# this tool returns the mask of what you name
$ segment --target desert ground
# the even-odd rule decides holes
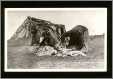
[[[90,69],[100,69],[104,67],[104,36],[102,35],[100,36],[94,36],[90,37],[90,40],[88,45],[89,47],[89,52],[88,50],[87,55],[86,57],[79,55],[74,57],[68,56],[64,57],[52,56],[37,56],[33,53],[31,51],[29,48],[31,47],[29,46],[12,46],[8,45],[8,49],[7,56],[8,54],[7,58],[8,56],[7,61],[8,59],[7,64],[8,69],[44,69],[42,68],[51,69],[87,69],[85,68]]]

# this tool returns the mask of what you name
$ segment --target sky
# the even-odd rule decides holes
[[[66,29],[66,31],[67,31],[73,28],[74,26],[79,25],[83,25],[88,28],[90,36],[91,35],[100,35],[106,32],[107,24],[107,9],[105,8],[34,8],[36,9],[32,8],[26,8],[28,9],[24,8],[6,8],[5,11],[5,27],[6,27],[5,29],[7,33],[7,39],[10,39],[12,35],[16,32],[17,28],[21,25],[26,18],[28,16],[29,16],[45,20],[51,21],[52,23],[59,24],[64,24]]]

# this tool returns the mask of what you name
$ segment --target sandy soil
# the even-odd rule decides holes
[[[96,69],[94,68],[99,69],[104,67],[103,63],[104,65],[104,38],[102,37],[97,37],[92,39],[91,39],[89,43],[89,52],[88,52],[86,57],[78,55],[79,56],[73,57],[69,56],[65,57],[49,56],[37,56],[31,52],[30,47],[31,46],[8,46],[8,64],[7,64],[9,69],[31,69],[33,68],[38,69],[42,68],[51,69],[64,69],[62,68],[66,69],[67,68],[72,69],[89,68]]]

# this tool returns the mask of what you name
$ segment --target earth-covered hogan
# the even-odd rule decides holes
[[[66,33],[65,25],[61,24],[55,24],[49,21],[44,20],[35,18],[33,17],[28,16],[26,20],[23,23],[17,30],[15,34],[13,35],[9,41],[9,42],[13,42],[12,45],[19,46],[19,45],[26,46],[35,46],[34,48],[36,49],[35,52],[39,50],[41,49],[39,48],[44,48],[47,50],[48,47],[47,46],[49,46],[49,48],[53,47],[56,52],[52,52],[54,53],[51,55],[55,55],[55,54],[60,52],[61,53],[65,53],[63,52],[67,53],[70,52],[73,47],[74,49],[75,50],[80,50],[86,48],[87,51],[87,45],[86,43],[88,39],[88,30],[85,26],[79,25],[76,26],[71,30],[67,32]],[[66,48],[71,48],[67,50]],[[81,51],[76,51],[78,53]],[[12,43],[7,44],[9,45]],[[43,52],[44,49],[42,49]],[[46,49],[45,46],[47,47]],[[46,50],[45,53],[46,55]],[[18,43],[20,44],[17,44]],[[38,48],[35,48],[36,47]],[[48,50],[49,52],[49,49]]]
[[[65,31],[66,33],[65,26],[61,24],[54,24],[49,21],[44,20],[35,18],[33,17],[28,16],[24,22],[22,24],[17,30],[15,34],[13,35],[9,41],[14,40],[12,41],[21,40],[23,41],[22,45],[29,45],[33,46],[34,44],[37,45],[39,44],[41,36],[42,37],[47,38],[47,36],[49,40],[52,40],[50,41],[46,40],[46,43],[52,43],[50,44],[54,43],[53,44],[59,41],[61,37],[61,36]],[[42,43],[45,44],[45,42]],[[14,44],[16,44],[15,42]]]
[[[70,46],[70,44],[68,44],[73,41],[71,41],[69,42],[70,38],[70,34],[73,33],[73,27],[72,30],[66,32],[65,27],[65,25],[61,24],[55,24],[49,21],[44,20],[35,18],[29,16],[22,24],[17,30],[15,34],[8,40],[8,50],[7,54],[8,60],[8,64],[7,64],[9,69],[44,69],[42,68],[51,69],[100,69],[104,68],[104,35],[98,35],[90,36],[86,33],[88,33],[88,30],[80,32],[81,33],[83,32],[82,36],[80,38],[82,38],[80,41],[84,42],[83,45],[83,50],[81,49],[78,51],[74,52],[74,56],[73,54],[73,50],[76,50],[75,47],[76,49],[75,45]],[[79,51],[84,51],[84,44],[88,46],[88,50],[87,53],[82,53]],[[72,53],[69,53],[70,51],[71,48]],[[87,39],[87,38],[89,39],[87,44]],[[60,54],[63,53],[63,56]],[[62,50],[62,52],[60,51],[58,50]],[[85,35],[87,36],[83,37]],[[81,43],[80,46],[81,48]],[[74,28],[76,28],[75,26]],[[78,27],[77,29],[79,29]],[[74,36],[73,38],[75,38]],[[87,50],[86,48],[85,50]],[[70,50],[67,50],[68,49]]]

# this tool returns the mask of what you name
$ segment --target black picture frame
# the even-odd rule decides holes
[[[4,78],[112,78],[112,1],[2,1],[1,18],[1,34],[2,32],[1,41],[1,70],[2,74],[1,77]],[[76,8],[74,7],[81,8],[107,8],[107,72],[5,72],[4,69],[4,58],[5,46],[4,42],[5,44],[5,35],[4,37],[5,33],[5,14],[4,9],[7,8]]]

